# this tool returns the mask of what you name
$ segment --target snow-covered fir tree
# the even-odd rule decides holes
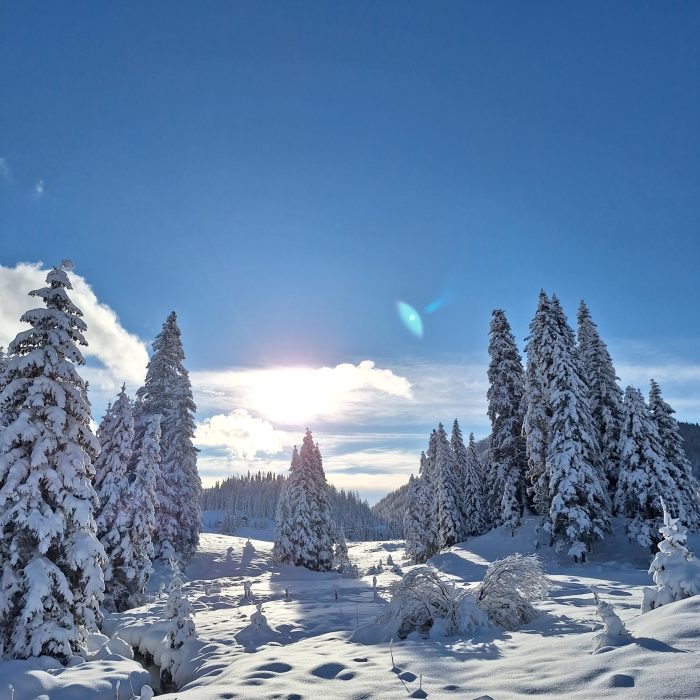
[[[440,422],[436,432],[436,442],[435,465],[433,469],[436,506],[435,511],[437,521],[438,541],[438,549],[448,548],[458,542],[464,529],[460,500],[463,495],[460,470],[455,460],[444,426]]]
[[[454,463],[454,468],[457,476],[459,492],[457,498],[457,504],[460,511],[460,518],[462,525],[461,539],[469,534],[467,531],[467,522],[469,518],[468,506],[466,498],[467,494],[467,451],[459,424],[456,418],[453,423],[450,439],[450,445],[452,452]]]
[[[405,548],[406,556],[412,563],[416,564],[423,563],[427,557],[427,549],[424,543],[423,523],[420,516],[421,500],[422,496],[421,491],[421,485],[419,479],[411,475],[409,481],[405,510],[404,511],[404,538],[406,543]]]
[[[87,345],[84,335],[86,328],[81,312],[68,297],[71,284],[64,269],[53,268],[46,277],[47,286],[29,293],[45,302],[45,308],[31,309],[20,318],[31,327],[19,333],[11,344],[4,389],[0,395],[0,412],[8,419],[0,435],[0,607],[0,652],[19,658],[47,655],[66,661],[83,647],[87,633],[97,631],[104,586],[103,573],[104,551],[97,538],[94,514],[99,502],[92,484],[94,460],[99,453],[99,443],[90,428],[90,411],[85,384],[75,366],[85,364],[78,345]]]
[[[96,518],[98,536],[107,556],[105,568],[105,592],[104,605],[109,610],[126,610],[129,606],[137,585],[137,568],[130,524],[131,496],[127,471],[131,458],[134,435],[134,423],[130,401],[123,386],[114,404],[109,406],[97,432],[101,448],[100,454],[96,460],[94,484],[100,503]]]
[[[673,518],[662,499],[663,517],[663,527],[659,528],[662,539],[658,545],[659,550],[652,561],[649,571],[653,578],[656,588],[644,587],[643,592],[642,612],[647,612],[666,604],[700,594],[700,563],[693,556],[686,544],[687,531],[678,518]]]
[[[486,507],[484,483],[482,476],[482,464],[476,449],[476,445],[473,433],[469,433],[468,446],[464,449],[464,456],[459,458],[465,460],[464,471],[464,493],[463,510],[465,514],[464,525],[464,534],[469,537],[485,532],[487,519],[485,511]],[[461,453],[464,446],[457,421],[454,422],[458,432],[453,431],[451,443],[458,451],[454,454]]]
[[[488,351],[490,359],[488,371],[489,388],[487,393],[488,413],[492,427],[490,446],[490,457],[494,464],[493,505],[498,514],[497,521],[513,529],[519,525],[526,498],[526,478],[527,460],[522,432],[523,428],[523,414],[524,376],[521,358],[509,324],[503,311],[497,308],[492,313]]]
[[[312,510],[312,522],[317,535],[318,548],[317,553],[317,570],[325,570],[332,568],[336,531],[330,500],[330,488],[327,482],[322,464],[322,457],[318,444],[313,442],[311,433],[308,428],[299,453],[302,470],[310,476],[308,483],[312,485],[310,492],[310,503]]]
[[[614,500],[615,509],[618,514],[629,519],[627,530],[629,538],[644,547],[653,549],[658,539],[657,533],[662,525],[663,511],[662,498],[672,513],[679,513],[679,494],[675,483],[669,471],[669,466],[656,428],[640,391],[628,386],[625,392],[619,449],[620,457],[620,470]]]
[[[549,440],[549,423],[551,416],[551,407],[549,403],[549,390],[547,374],[552,361],[551,355],[554,339],[552,328],[552,317],[549,297],[541,290],[535,316],[531,322],[525,349],[527,357],[525,380],[525,411],[523,419],[523,433],[525,437],[528,466],[527,477],[529,484],[528,490],[534,509],[541,515],[548,513],[551,500],[549,492],[549,484],[546,472],[546,459]],[[495,509],[496,505],[492,499],[490,505]]]
[[[611,492],[615,491],[619,469],[619,438],[622,415],[623,394],[618,384],[612,361],[606,345],[603,341],[584,301],[581,301],[578,312],[578,351],[590,392],[591,411],[597,432],[601,462],[608,481],[608,487]]]
[[[427,453],[422,452],[419,469],[419,495],[418,516],[420,520],[423,533],[423,543],[425,547],[425,553],[426,559],[439,551],[439,538],[437,518],[437,506],[435,482],[435,465],[437,453],[437,434],[434,429],[431,434]]]
[[[657,382],[652,379],[650,383],[649,402],[649,409],[651,417],[657,430],[668,466],[669,472],[676,485],[678,496],[677,500],[678,510],[675,514],[692,530],[700,529],[700,485],[694,476],[691,464],[686,455],[678,424],[673,415],[675,411],[662,397],[660,388]]]
[[[185,357],[175,311],[168,316],[153,344],[153,354],[148,365],[145,384],[137,393],[136,416],[161,414],[161,447],[160,477],[157,483],[158,509],[154,541],[157,556],[165,561],[174,555],[187,559],[193,555],[198,544],[201,527],[201,483],[197,470],[197,449],[193,446],[195,405],[193,401],[189,375],[183,364]]]
[[[276,517],[275,516],[276,525],[275,538],[273,548],[273,556],[276,561],[283,562],[293,562],[294,556],[292,521],[290,510],[289,499],[290,478],[284,484],[282,488],[277,502]],[[293,450],[293,454],[291,462],[291,472],[298,468],[298,453],[296,445]]]
[[[289,481],[285,491],[284,500],[278,511],[279,516],[274,547],[275,554],[279,561],[305,567],[314,570],[326,571],[332,568],[334,553],[334,539],[336,530],[333,520],[330,503],[328,486],[322,464],[322,458],[318,445],[314,444],[311,432],[307,429],[301,448],[298,452],[294,450],[290,470]]]
[[[129,472],[130,482],[129,493],[130,499],[129,520],[134,551],[134,583],[130,600],[130,606],[139,605],[142,601],[152,569],[151,565],[155,555],[153,539],[156,528],[156,509],[157,503],[156,486],[160,473],[160,431],[161,415],[141,416],[137,424],[131,463]]]
[[[570,556],[577,560],[585,559],[595,540],[603,538],[610,528],[610,503],[596,438],[597,434],[591,413],[588,387],[575,344],[574,334],[557,299],[554,295],[549,306],[553,321],[552,330],[554,335],[551,353],[552,362],[543,374],[551,413],[548,428],[545,473],[551,498],[547,528],[557,549],[565,549]]]

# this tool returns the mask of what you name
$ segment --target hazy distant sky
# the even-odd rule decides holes
[[[8,343],[37,271],[18,262],[53,264],[68,256],[89,285],[80,292],[95,315],[92,364],[96,419],[122,377],[135,390],[149,344],[170,309],[177,309],[196,392],[203,473],[207,480],[252,465],[282,469],[308,422],[320,441],[331,480],[372,497],[401,482],[413,470],[432,424],[459,416],[465,430],[485,435],[485,341],[492,307],[503,307],[522,342],[541,287],[558,294],[571,318],[583,296],[609,344],[622,379],[643,386],[654,373],[681,417],[700,421],[700,4],[692,2],[257,2],[5,2],[0,9],[0,341]],[[401,299],[423,312],[424,336],[417,339],[400,323],[395,305]]]

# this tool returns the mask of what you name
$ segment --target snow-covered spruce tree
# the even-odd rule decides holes
[[[626,532],[631,540],[653,551],[658,539],[658,533],[662,523],[663,511],[662,498],[671,512],[677,513],[679,508],[677,487],[669,472],[669,466],[656,428],[640,391],[632,387],[627,387],[624,398],[619,450],[620,454],[620,469],[614,501],[616,512],[629,519]]]
[[[292,546],[293,535],[288,493],[291,479],[289,479],[284,482],[278,499],[275,520],[276,525],[275,534],[275,538],[273,546],[273,556],[276,562],[292,562],[294,557]],[[291,470],[295,469],[298,464],[298,452],[295,445],[293,452]]]
[[[643,588],[642,612],[647,612],[666,604],[700,594],[700,564],[686,546],[686,538],[687,532],[678,518],[673,518],[662,500],[664,526],[659,529],[663,539],[658,544],[659,550],[652,561],[649,571],[653,578],[656,588],[647,587]]]
[[[312,526],[316,534],[317,544],[317,563],[315,569],[323,571],[331,569],[333,562],[336,529],[334,523],[330,500],[329,488],[322,465],[322,457],[318,444],[313,442],[311,431],[307,429],[299,454],[302,471],[308,475],[309,493],[309,501],[312,513]]]
[[[460,508],[462,513],[463,536],[472,536],[483,533],[485,527],[485,518],[484,487],[481,471],[481,465],[476,450],[473,433],[469,434],[469,447],[465,446],[459,424],[455,418],[450,442],[455,460],[459,468],[459,473],[462,484],[462,491]]]
[[[459,492],[457,498],[457,504],[460,511],[460,518],[462,525],[462,531],[460,534],[460,540],[471,534],[467,532],[467,523],[469,519],[469,515],[468,506],[466,501],[467,491],[467,451],[458,421],[455,419],[453,423],[450,444],[454,461],[454,468],[457,476]]]
[[[499,513],[498,521],[513,530],[519,525],[526,498],[526,478],[527,460],[524,441],[522,437],[523,419],[524,376],[521,358],[510,326],[503,311],[497,308],[492,313],[488,351],[490,359],[488,371],[489,387],[487,394],[488,412],[492,427],[490,447],[490,457],[493,461],[497,484],[501,492],[500,502],[496,502],[498,498],[498,490],[494,495],[494,505]]]
[[[471,536],[483,533],[486,529],[487,518],[485,512],[486,506],[484,485],[482,475],[482,464],[477,452],[473,433],[469,433],[468,444],[465,450],[464,484],[464,501],[463,510],[465,514],[464,531],[466,535]],[[460,432],[457,436],[453,430],[452,444],[458,446],[459,451],[463,445]]]
[[[600,459],[595,427],[590,409],[588,388],[575,345],[574,334],[569,326],[557,298],[553,296],[551,302],[555,336],[552,348],[552,362],[545,375],[548,388],[548,401],[551,411],[548,432],[545,473],[548,479],[551,501],[547,526],[557,550],[566,549],[567,553],[576,560],[585,560],[586,554],[591,551],[593,540],[602,539],[610,529],[610,502]]]
[[[153,535],[156,529],[156,507],[157,503],[156,486],[160,472],[160,415],[140,416],[137,426],[132,458],[129,472],[130,480],[129,495],[130,499],[129,510],[129,520],[134,551],[134,576],[128,606],[132,607],[142,604],[148,581],[152,572],[152,561],[154,557]]]
[[[549,424],[551,413],[547,376],[552,360],[551,354],[554,340],[552,325],[551,303],[545,292],[541,290],[535,316],[531,322],[525,349],[527,357],[525,380],[525,410],[523,420],[523,434],[525,438],[528,464],[527,478],[529,483],[528,492],[536,512],[542,515],[548,513],[551,500],[549,492],[549,483],[546,471],[546,458],[549,441]],[[491,499],[490,507],[496,509],[496,503]]]
[[[183,364],[185,357],[175,311],[168,316],[153,344],[153,354],[148,365],[145,384],[137,393],[137,415],[161,415],[161,474],[157,484],[158,507],[154,543],[158,557],[166,562],[173,554],[186,560],[195,553],[201,528],[201,482],[197,472],[197,450],[193,445],[195,405],[193,401],[189,375]]]
[[[130,401],[123,386],[114,405],[109,406],[97,432],[101,448],[100,454],[96,460],[94,486],[97,492],[100,504],[96,516],[97,534],[107,556],[104,572],[105,576],[105,590],[104,605],[110,611],[122,611],[129,607],[130,600],[138,585],[136,580],[137,566],[130,524],[131,498],[127,471],[131,457],[134,434],[134,424]]]
[[[314,553],[317,548],[315,533],[312,528],[310,508],[305,481],[301,469],[299,454],[295,446],[293,453],[288,481],[286,487],[286,509],[278,513],[286,519],[277,521],[275,546],[274,550],[278,555],[280,562],[306,567],[312,569],[315,565]],[[285,532],[288,538],[288,544],[286,548],[281,545]]]
[[[578,351],[590,392],[591,411],[597,432],[601,461],[608,483],[609,492],[613,493],[616,487],[619,468],[619,438],[622,415],[623,394],[618,384],[612,361],[606,345],[603,341],[584,301],[581,301],[578,312]]]
[[[693,531],[700,528],[700,485],[694,476],[692,467],[683,447],[683,440],[680,434],[678,424],[673,416],[674,410],[662,397],[660,388],[657,382],[652,379],[650,383],[649,402],[649,409],[651,417],[656,427],[668,466],[669,472],[675,483],[678,491],[678,510],[675,514]]]
[[[422,494],[420,480],[411,474],[409,481],[409,486],[406,501],[406,508],[404,512],[404,528],[405,550],[407,558],[414,564],[423,563],[427,558],[427,548],[424,541],[423,520],[420,513]]]
[[[437,430],[437,444],[435,468],[435,490],[438,539],[438,549],[448,548],[459,541],[464,528],[459,500],[462,493],[460,476],[444,426],[440,423]]]
[[[422,524],[427,558],[440,551],[437,512],[437,495],[436,476],[437,454],[437,430],[433,429],[430,435],[427,453],[422,453],[419,470],[420,496],[419,512]]]
[[[19,333],[9,347],[11,355],[5,375],[6,384],[0,396],[0,412],[9,419],[0,434],[0,618],[0,646],[3,652],[19,659],[48,654],[64,662],[83,647],[87,633],[97,631],[104,585],[103,574],[104,551],[97,538],[94,514],[99,501],[92,485],[93,462],[99,453],[99,443],[90,428],[90,411],[85,385],[75,367],[85,363],[77,345],[86,345],[82,313],[71,301],[67,292],[72,287],[65,270],[53,268],[46,277],[47,286],[29,293],[43,300],[46,308],[29,310],[20,319],[32,327]]]
[[[320,451],[314,443],[311,432],[307,430],[301,449],[293,452],[289,478],[285,491],[284,500],[278,511],[277,529],[274,550],[275,554],[279,561],[305,567],[314,570],[326,571],[332,569],[334,552],[334,527],[330,505],[328,485],[325,478]]]

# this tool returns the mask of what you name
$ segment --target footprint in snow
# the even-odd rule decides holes
[[[333,679],[342,671],[346,668],[344,665],[332,662],[331,663],[323,664],[311,670],[312,675],[326,679]]]
[[[292,667],[288,664],[281,662],[270,662],[272,663],[265,664],[255,669],[258,672],[284,673],[292,670]]]

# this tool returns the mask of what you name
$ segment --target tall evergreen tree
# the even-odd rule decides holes
[[[163,561],[172,556],[188,558],[193,555],[198,544],[201,527],[201,512],[200,508],[201,482],[197,472],[197,449],[193,446],[195,405],[193,401],[189,375],[183,364],[185,357],[175,311],[168,316],[153,344],[153,354],[148,365],[145,385],[137,392],[138,404],[137,415],[161,415],[161,453],[160,476],[157,486],[158,505],[156,531],[154,539],[157,554]]]
[[[437,432],[433,430],[430,437],[428,454],[422,451],[420,460],[418,486],[418,516],[423,534],[423,541],[426,559],[439,551],[439,540],[435,491],[436,491],[436,483],[433,464],[429,455],[434,454],[433,460],[436,460],[437,450]]]
[[[465,446],[460,427],[455,418],[450,442],[461,484],[460,505],[463,530],[461,534],[465,537],[476,535],[482,533],[485,527],[484,508],[484,486],[481,471],[481,466],[476,450],[473,433],[469,434],[469,447]]]
[[[420,480],[411,475],[409,480],[409,484],[406,499],[406,506],[403,517],[404,529],[404,537],[406,544],[406,556],[412,563],[417,564],[423,563],[427,558],[427,550],[424,541],[424,534],[420,509],[421,505]]]
[[[313,570],[326,571],[332,569],[334,552],[334,540],[336,533],[331,511],[328,486],[323,469],[320,449],[314,444],[311,432],[307,429],[300,452],[294,449],[288,482],[279,507],[274,552],[278,561],[306,567]]]
[[[650,383],[649,402],[649,409],[651,417],[657,430],[667,463],[670,475],[675,482],[678,494],[677,500],[679,509],[675,516],[681,519],[692,531],[700,528],[700,485],[694,476],[692,467],[683,447],[683,440],[680,434],[678,424],[673,415],[675,411],[662,397],[660,388],[657,382],[652,379]]]
[[[618,450],[622,411],[623,395],[618,383],[612,360],[584,301],[581,301],[578,312],[578,345],[579,355],[590,390],[591,410],[597,432],[602,465],[607,479],[610,491],[614,492],[616,486],[619,469],[619,454]]]
[[[567,549],[568,554],[577,560],[585,558],[595,539],[602,539],[609,530],[610,504],[601,464],[593,417],[591,412],[588,387],[575,345],[574,334],[568,323],[556,296],[551,299],[550,310],[554,337],[551,352],[552,361],[544,376],[552,415],[549,422],[545,469],[551,499],[548,528],[557,549]]]
[[[19,333],[11,344],[4,389],[0,395],[0,410],[8,423],[0,433],[0,611],[0,652],[20,659],[47,654],[66,662],[73,653],[82,650],[88,632],[97,631],[104,588],[102,565],[105,553],[97,538],[94,514],[99,501],[92,485],[93,462],[99,453],[99,443],[90,428],[90,411],[85,384],[75,367],[85,363],[77,345],[87,345],[84,335],[86,328],[81,311],[69,300],[70,281],[64,269],[53,268],[46,277],[47,286],[29,293],[43,300],[45,307],[28,311],[20,319],[31,327]]]
[[[632,387],[627,387],[624,398],[622,423],[619,447],[620,457],[620,471],[614,501],[616,512],[629,519],[627,530],[628,538],[653,551],[658,539],[658,532],[663,523],[663,511],[662,498],[672,513],[679,513],[678,491],[670,473],[663,446],[640,391]]]
[[[460,497],[463,493],[459,471],[448,439],[443,425],[440,422],[436,434],[435,486],[437,526],[438,530],[438,545],[441,550],[447,548],[458,542],[464,529],[459,502]]]
[[[129,607],[130,598],[135,586],[136,571],[135,564],[135,555],[130,524],[131,497],[127,472],[131,457],[134,434],[134,424],[130,401],[123,386],[114,405],[109,406],[97,433],[101,448],[100,454],[95,463],[95,475],[94,484],[100,503],[96,518],[98,536],[107,556],[105,568],[105,607],[110,610],[123,610]]]
[[[141,416],[137,426],[130,467],[129,508],[129,520],[132,540],[134,548],[134,560],[133,567],[134,573],[129,605],[134,606],[141,604],[152,569],[152,561],[155,555],[153,539],[156,528],[156,512],[157,500],[156,487],[160,473],[160,433],[161,415]]]
[[[497,308],[492,314],[488,351],[490,359],[488,371],[489,387],[487,394],[488,412],[492,427],[490,447],[490,457],[494,463],[495,484],[494,504],[501,515],[497,519],[513,529],[519,525],[526,498],[526,475],[527,461],[523,437],[524,377],[521,358],[509,324],[503,311]]]
[[[546,472],[546,459],[549,440],[549,425],[551,413],[547,375],[552,362],[551,352],[553,347],[554,337],[552,326],[551,303],[545,292],[541,290],[535,316],[530,324],[530,333],[525,347],[527,358],[525,381],[525,411],[523,421],[523,431],[525,438],[528,463],[527,477],[530,484],[528,491],[536,512],[543,515],[548,512],[551,500],[549,492],[549,484]]]
[[[312,528],[315,534],[316,542],[316,560],[314,569],[324,571],[332,568],[335,537],[335,527],[331,511],[329,490],[322,464],[322,457],[318,445],[314,443],[311,431],[307,429],[299,452],[300,466],[302,472],[305,476],[305,481],[312,519]]]
[[[288,492],[291,479],[291,477],[284,482],[278,499],[275,520],[276,524],[275,537],[273,548],[273,556],[276,562],[291,562],[294,556],[292,546],[293,536]],[[291,463],[291,471],[298,467],[298,452],[295,445],[293,452]]]

